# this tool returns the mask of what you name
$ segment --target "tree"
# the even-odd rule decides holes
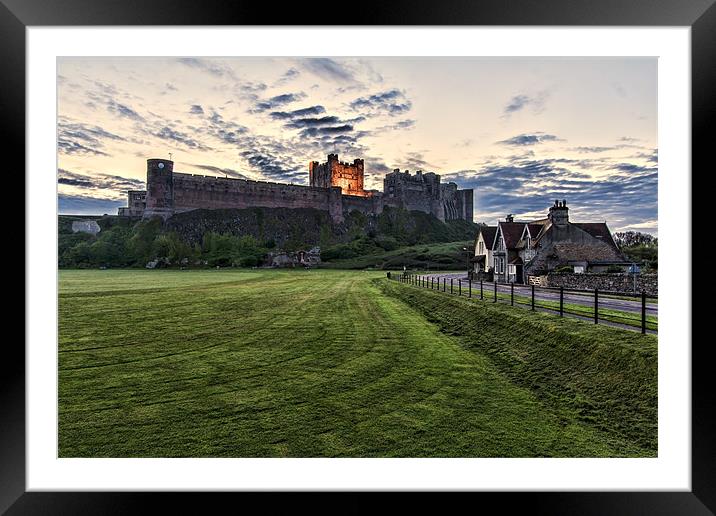
[[[626,232],[618,232],[613,235],[616,245],[621,249],[625,247],[630,247],[643,245],[644,246],[657,246],[657,238],[652,235],[634,231],[628,231]]]

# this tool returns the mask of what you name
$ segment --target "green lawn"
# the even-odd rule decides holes
[[[224,270],[180,271],[112,270],[64,271],[60,271],[59,410],[59,456],[64,457],[423,457],[656,456],[656,338],[489,304],[479,314],[474,303],[388,281],[383,272]],[[472,317],[481,325],[491,310],[496,319],[495,329],[474,327]],[[560,341],[569,344],[570,354],[546,352]],[[529,333],[544,330],[549,338]]]

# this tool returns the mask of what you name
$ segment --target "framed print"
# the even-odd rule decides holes
[[[704,347],[692,346],[692,273],[707,274],[691,257],[693,172],[706,158],[706,129],[713,121],[715,7],[711,1],[620,2],[596,7],[586,2],[531,2],[362,5],[346,25],[334,25],[331,5],[291,6],[277,12],[261,5],[176,2],[139,6],[71,0],[58,4],[10,1],[1,8],[7,83],[2,92],[4,135],[26,178],[26,348],[8,361],[3,379],[2,508],[9,513],[141,511],[149,498],[184,507],[212,502],[209,492],[298,491],[464,491],[548,513],[709,514],[715,510],[712,399]],[[204,492],[190,500],[179,491]]]

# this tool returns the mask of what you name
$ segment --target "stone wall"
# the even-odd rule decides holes
[[[349,195],[342,195],[341,203],[343,212],[349,213],[348,212],[356,210],[362,213],[371,214],[380,214],[383,210],[382,194],[378,194],[370,197],[355,196]]]
[[[542,277],[541,286],[556,287],[579,290],[592,290],[597,289],[607,292],[634,292],[634,274],[608,273],[586,273],[582,274],[568,273],[556,273],[552,272]],[[640,293],[643,289],[648,295],[658,295],[658,274],[636,274],[636,292]]]
[[[334,220],[339,221],[343,217],[339,188],[320,188],[286,184],[186,174],[174,172],[173,189],[173,211],[179,213],[196,209],[239,209],[256,207],[273,208],[311,208],[328,211]]]
[[[120,208],[119,214],[125,216],[136,215],[141,212],[145,218],[157,215],[166,219],[177,213],[201,209],[289,208],[293,209],[306,208],[328,211],[334,223],[344,222],[343,213],[355,210],[368,214],[380,214],[385,206],[393,206],[430,213],[442,221],[456,219],[472,220],[473,190],[458,190],[455,183],[440,184],[440,176],[433,173],[411,175],[397,171],[387,176],[384,182],[385,192],[363,190],[363,159],[356,159],[352,165],[338,161],[337,155],[331,154],[326,163],[310,162],[310,186],[305,186],[173,172],[173,161],[161,159],[147,159],[147,191],[130,192],[129,208]],[[146,209],[141,209],[146,196]]]

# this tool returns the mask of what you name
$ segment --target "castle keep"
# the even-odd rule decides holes
[[[173,170],[174,163],[168,159],[147,159],[147,191],[128,191],[128,207],[119,208],[120,216],[160,216],[165,219],[177,213],[199,209],[246,208],[258,207],[279,208],[311,208],[328,211],[334,222],[342,222],[344,213],[356,210],[368,214],[380,214],[386,205],[431,213],[442,221],[458,219],[473,221],[473,190],[459,190],[455,183],[441,184],[439,174],[418,172],[414,175],[397,170],[385,176],[383,192],[364,189],[364,161],[356,158],[352,164],[340,162],[336,154],[329,154],[327,163],[311,162],[309,166],[309,186],[296,185],[180,173]]]
[[[339,161],[337,154],[328,154],[328,162],[321,164],[316,161],[312,161],[309,165],[309,186],[314,187],[329,188],[339,186],[343,195],[371,196],[373,192],[368,192],[363,190],[364,180],[364,159],[355,159],[353,164],[344,163]]]

